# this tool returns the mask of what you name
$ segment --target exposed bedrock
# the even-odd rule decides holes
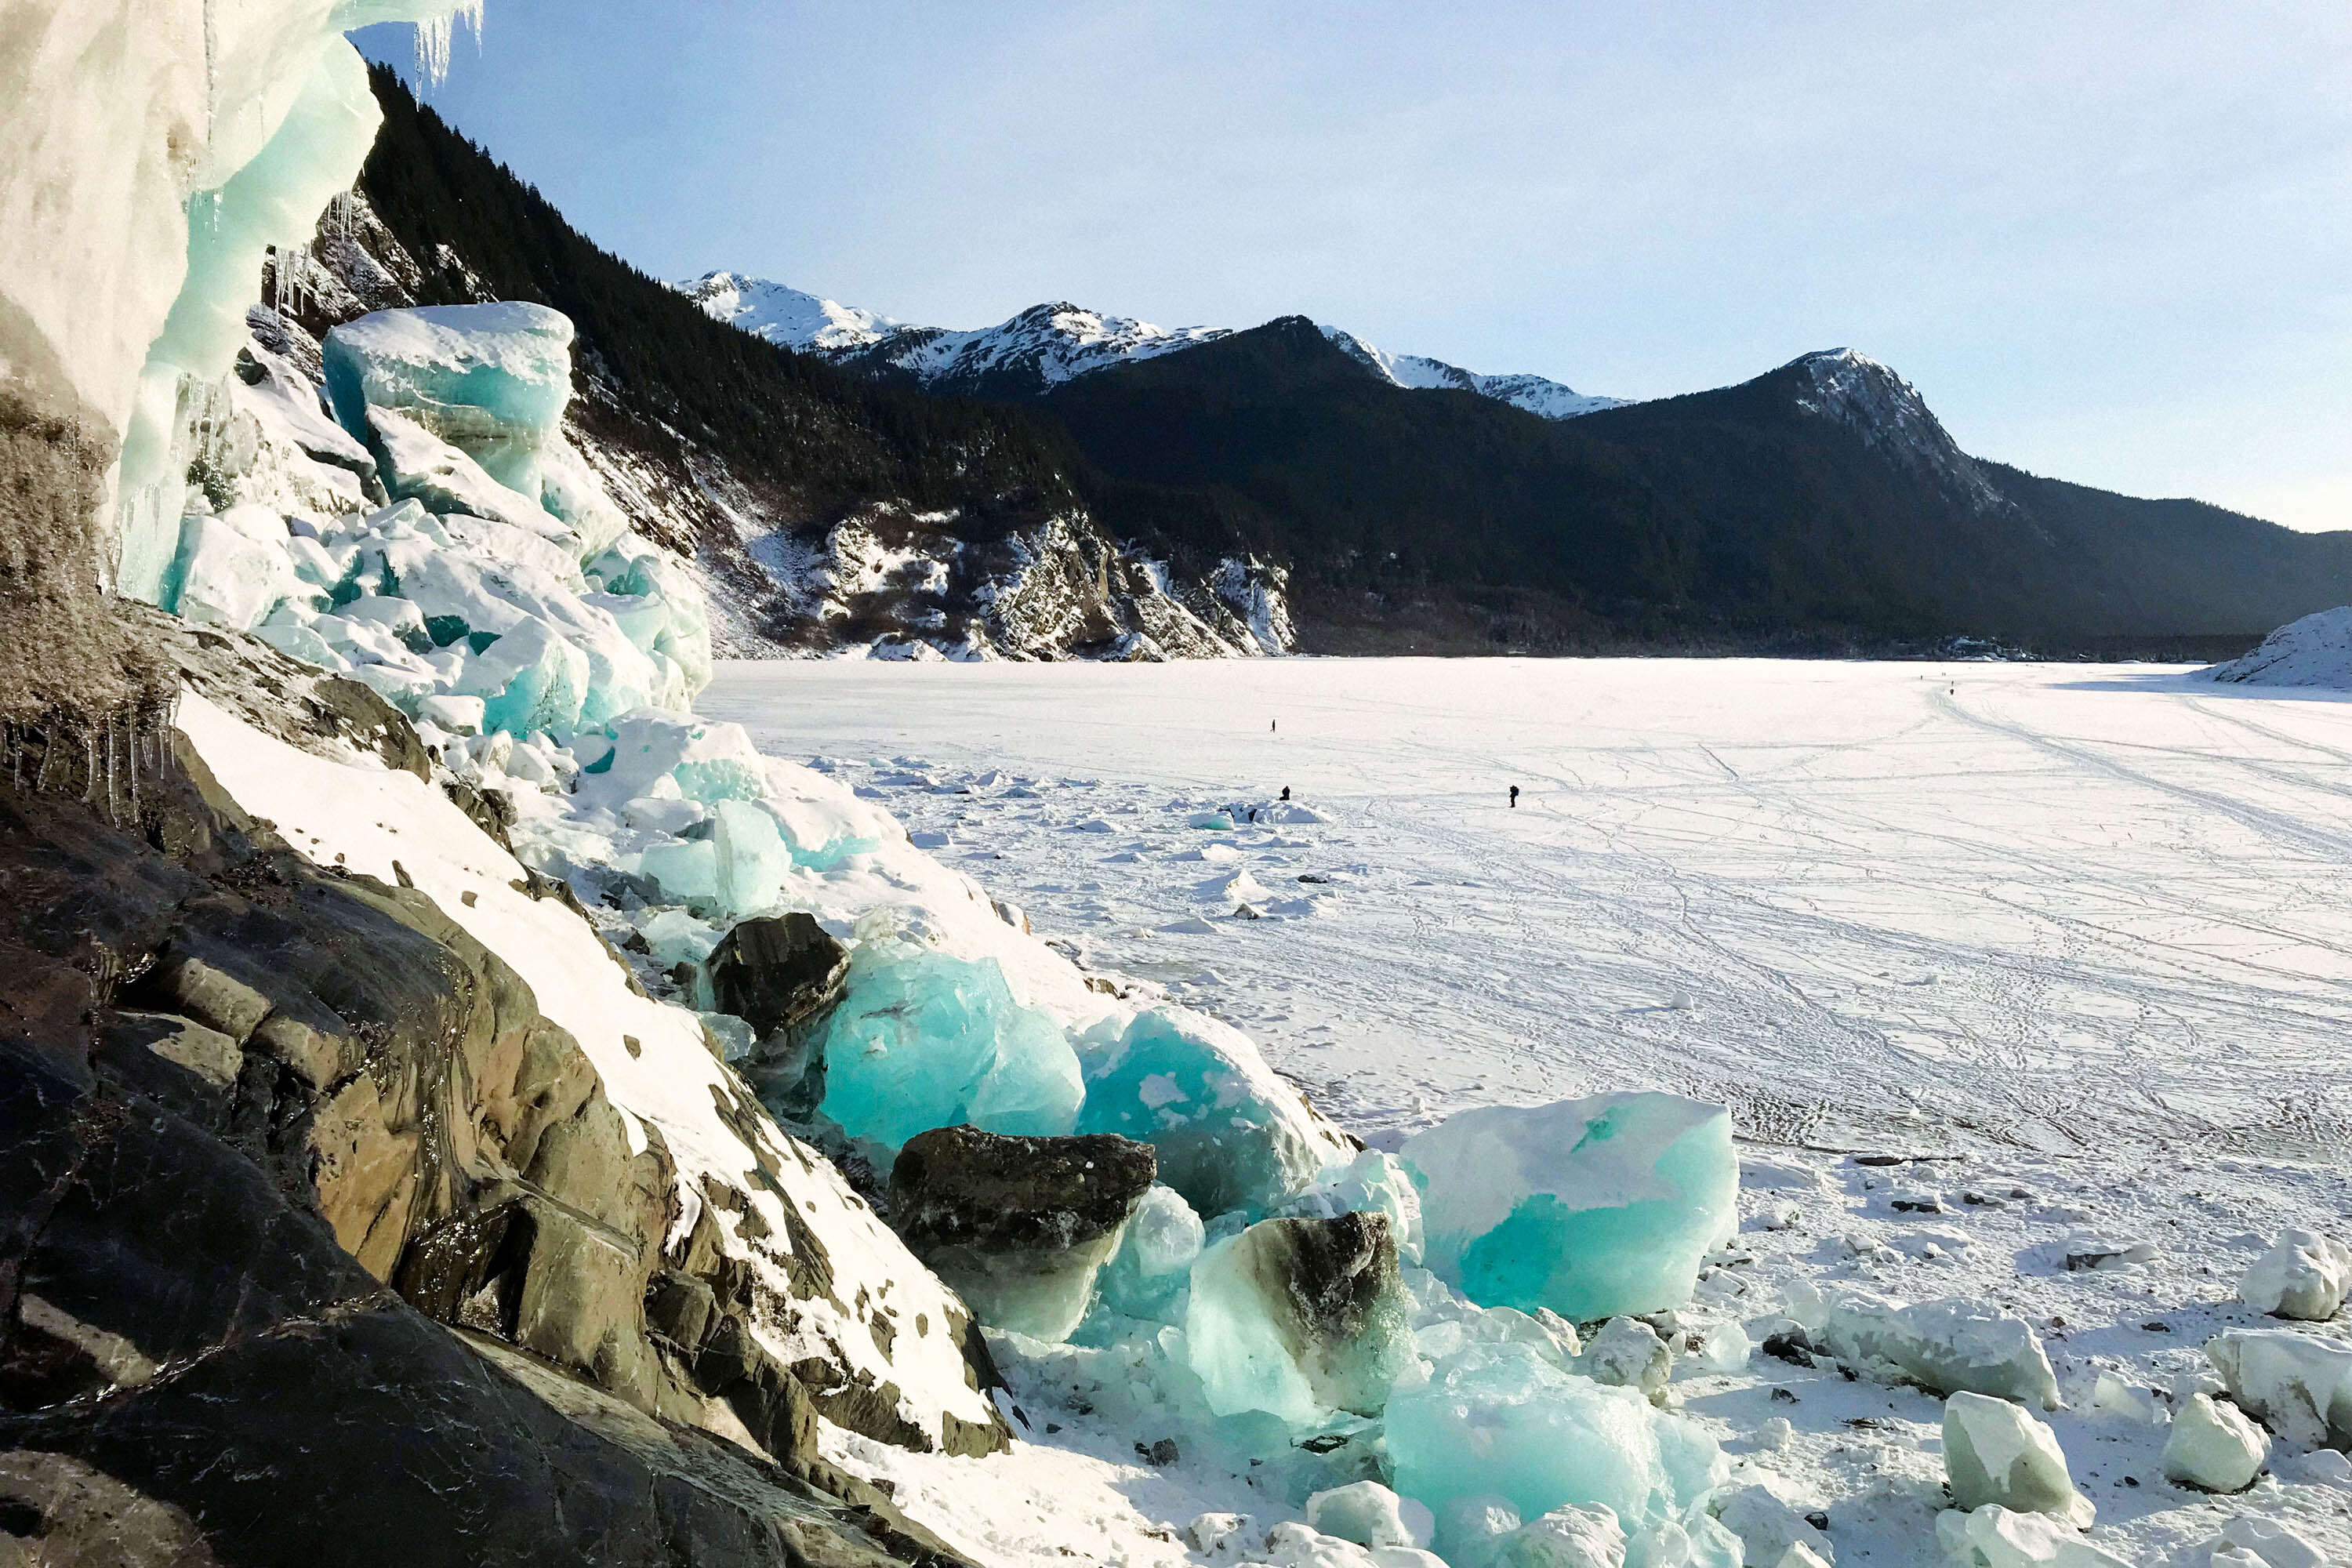
[[[1151,1146],[1113,1135],[1017,1138],[956,1125],[919,1133],[898,1154],[890,1181],[890,1218],[911,1249],[959,1292],[983,1322],[1052,1342],[1066,1339],[1087,1310],[1097,1272],[1118,1251],[1128,1222],[1153,1180],[1157,1164]]]
[[[92,749],[20,735],[21,771],[0,784],[0,1499],[55,1562],[790,1563],[940,1560],[944,1551],[815,1454],[814,1415],[906,1442],[900,1394],[809,1352],[791,1365],[762,1343],[793,1310],[721,1244],[715,1215],[750,1206],[730,1189],[705,1190],[697,1224],[681,1227],[676,1168],[651,1124],[632,1129],[573,1038],[542,1016],[528,984],[416,889],[310,865],[225,797],[190,752],[121,754],[110,783]],[[243,658],[242,705],[289,739],[399,757],[415,743],[404,721],[362,689],[316,679],[242,640],[159,628],[135,628],[185,669]],[[795,1235],[796,1286],[829,1293],[835,1271],[814,1235]],[[949,1446],[984,1451],[1002,1436],[966,1422]]]
[[[849,953],[806,912],[740,921],[719,942],[703,967],[716,1010],[745,1019],[757,1038],[752,1054],[738,1065],[764,1102],[788,1116],[804,1120],[824,1097],[824,1061],[811,1050],[815,1027],[846,993]]]

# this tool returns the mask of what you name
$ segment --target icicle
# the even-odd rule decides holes
[[[429,86],[436,88],[445,82],[450,65],[455,30],[462,21],[479,45],[485,0],[460,0],[451,14],[416,24],[416,48],[419,71]]]

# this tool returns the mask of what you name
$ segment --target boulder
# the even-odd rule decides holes
[[[1151,1147],[1117,1136],[1014,1137],[957,1125],[917,1134],[902,1148],[891,1171],[890,1221],[914,1253],[961,1294],[982,1322],[1052,1342],[1066,1340],[1086,1312],[1097,1270],[1118,1251],[1126,1225],[1154,1178],[1156,1164]]]
[[[704,963],[714,1009],[745,1020],[757,1037],[751,1055],[738,1065],[764,1101],[786,1116],[805,1119],[824,1097],[824,1062],[808,1049],[817,1025],[845,993],[849,962],[848,951],[804,911],[740,921],[722,937]]]
[[[1965,1510],[1996,1505],[2014,1511],[2047,1514],[2085,1530],[2095,1521],[2095,1506],[2074,1489],[2063,1453],[2051,1429],[2015,1404],[2003,1400],[1961,1391],[1948,1399],[1942,1426],[1948,1483],[1957,1505]]]

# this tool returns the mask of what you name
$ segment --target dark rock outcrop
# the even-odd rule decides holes
[[[673,1244],[676,1174],[655,1129],[635,1151],[591,1062],[511,970],[418,891],[310,865],[220,793],[192,752],[125,759],[138,789],[93,785],[100,752],[35,736],[27,773],[0,785],[0,1537],[39,1538],[39,1560],[64,1563],[855,1563],[948,1560],[878,1494],[815,1455],[809,1376],[841,1381],[823,1360],[788,1369],[743,1332],[761,1289],[706,1226]],[[196,633],[192,660],[254,665],[205,671],[206,689],[289,740],[408,761],[415,732],[363,688],[337,689],[239,640]],[[732,1324],[739,1354],[706,1355],[714,1327]],[[956,1438],[981,1451],[1003,1437],[978,1426]]]
[[[1054,1341],[1066,1337],[1085,1311],[1096,1273],[1117,1251],[1128,1220],[1154,1177],[1157,1163],[1151,1146],[1110,1134],[1054,1138],[1005,1136],[961,1126],[925,1131],[908,1142],[898,1156],[890,1181],[890,1221],[913,1251],[961,1294],[982,1321]]]
[[[845,993],[849,959],[846,949],[805,912],[795,911],[774,917],[760,917],[738,922],[720,941],[705,963],[705,973],[716,1010],[745,1019],[756,1033],[757,1045],[752,1056],[738,1066],[763,1100],[785,1116],[805,1121],[824,1097],[824,1060],[810,1051],[816,1026]]]

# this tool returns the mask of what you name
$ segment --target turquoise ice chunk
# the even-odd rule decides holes
[[[863,942],[853,952],[846,993],[821,1037],[827,1089],[820,1110],[851,1134],[896,1148],[915,1133],[937,1127],[968,1123],[987,1131],[1023,1135],[1060,1135],[1072,1131],[1084,1092],[1077,1059],[1064,1032],[1047,1015],[1016,1002],[995,959],[964,960],[910,943],[888,941]]]
[[[1426,1505],[1444,1521],[1456,1500],[1499,1494],[1525,1519],[1536,1519],[1565,1504],[1613,1510],[1631,1536],[1670,1525],[1715,1539],[1697,1525],[1708,1496],[1728,1473],[1714,1438],[1683,1418],[1655,1411],[1636,1390],[1604,1386],[1556,1367],[1524,1344],[1473,1344],[1441,1363],[1426,1384],[1392,1393],[1384,1416],[1396,1490]],[[1453,1546],[1442,1534],[1435,1546],[1442,1555]]]
[[[1119,1250],[1097,1278],[1103,1304],[1128,1317],[1170,1323],[1181,1322],[1192,1266],[1202,1250],[1205,1232],[1199,1217],[1181,1195],[1166,1185],[1155,1184],[1147,1190],[1129,1220]]]
[[[1208,1018],[1156,1008],[1145,1010],[1108,1039],[1092,1036],[1081,1131],[1118,1133],[1155,1146],[1160,1181],[1182,1195],[1199,1215],[1212,1216],[1236,1210],[1257,1218],[1311,1184],[1323,1164],[1342,1152],[1320,1133],[1298,1095],[1268,1068],[1246,1038]]]
[[[1654,1311],[1688,1300],[1704,1254],[1736,1231],[1738,1172],[1727,1110],[1720,1106],[1664,1093],[1627,1093],[1529,1108],[1489,1107],[1465,1111],[1407,1141],[1399,1153],[1421,1191],[1427,1267],[1480,1305],[1551,1310],[1574,1321]]]

